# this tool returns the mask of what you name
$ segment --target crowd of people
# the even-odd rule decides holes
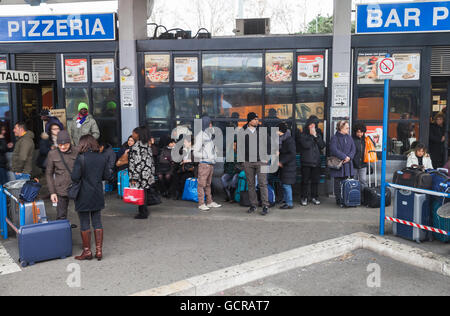
[[[56,207],[58,220],[67,219],[69,203],[69,191],[78,185],[78,193],[75,200],[75,209],[79,217],[83,251],[77,260],[89,260],[94,258],[91,248],[91,226],[93,230],[96,248],[95,258],[102,260],[103,231],[101,211],[105,206],[103,181],[117,184],[117,172],[123,170],[128,170],[130,186],[144,190],[145,202],[138,207],[135,219],[146,219],[149,215],[148,205],[157,195],[178,200],[182,198],[186,180],[190,178],[197,178],[198,209],[205,212],[223,206],[214,200],[212,182],[219,150],[215,145],[212,119],[206,116],[202,118],[202,130],[192,137],[181,135],[175,140],[169,135],[160,138],[158,144],[146,126],[136,127],[125,143],[115,152],[110,144],[103,141],[95,119],[90,115],[88,105],[80,102],[77,115],[66,128],[58,119],[43,110],[41,117],[45,124],[39,147],[39,155],[35,163],[32,158],[35,148],[33,131],[28,131],[25,123],[19,122],[14,125],[15,144],[7,141],[7,131],[5,127],[0,128],[0,184],[7,183],[7,161],[4,153],[12,150],[12,171],[15,179],[30,179],[34,163],[44,171],[50,200]],[[278,169],[274,175],[279,178],[281,185],[277,200],[281,202],[280,210],[294,208],[293,186],[297,181],[297,154],[300,153],[301,177],[300,204],[304,206],[309,204],[320,205],[319,184],[323,171],[322,157],[327,146],[317,117],[312,115],[306,122],[301,132],[291,130],[287,122],[277,122],[279,140],[278,157]],[[260,215],[267,215],[270,209],[268,175],[263,169],[271,163],[261,149],[260,132],[262,125],[257,114],[252,112],[247,114],[247,122],[242,128],[245,133],[245,157],[242,163],[237,162],[237,139],[233,143],[234,161],[225,161],[221,180],[226,200],[233,203],[240,173],[245,172],[250,204],[247,213],[254,213],[261,206]],[[376,155],[374,144],[366,134],[368,128],[362,123],[355,124],[351,133],[349,121],[339,121],[336,126],[336,131],[329,143],[329,155],[338,158],[341,168],[330,170],[330,175],[334,180],[334,189],[337,205],[344,206],[341,197],[341,182],[348,178],[355,178],[360,181],[362,186],[367,186],[367,176],[370,171],[367,163],[371,155]],[[408,156],[407,165],[429,169],[443,166],[442,145],[446,139],[443,129],[443,117],[437,116],[430,132],[431,158],[423,144],[417,143],[412,145]],[[173,152],[180,141],[184,145],[178,148],[181,161],[174,161]]]

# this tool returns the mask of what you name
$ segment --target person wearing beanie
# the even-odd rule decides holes
[[[323,132],[318,128],[319,120],[316,116],[311,115],[305,124],[302,132],[299,138],[299,143],[301,162],[302,185],[301,188],[301,205],[305,206],[308,204],[309,192],[311,196],[311,202],[315,205],[320,205],[318,190],[320,180],[321,168],[321,159],[322,151],[326,146],[326,145],[323,139]]]
[[[58,133],[56,141],[57,143],[57,147],[49,151],[47,158],[47,166],[45,173],[49,192],[52,203],[57,204],[57,220],[62,220],[67,219],[69,201],[68,194],[68,188],[72,182],[71,177],[71,173],[78,154],[77,148],[71,145],[71,139],[69,133],[65,130],[63,130]]]
[[[78,146],[79,141],[82,136],[87,135],[91,135],[98,140],[100,136],[100,132],[97,124],[93,116],[89,114],[89,108],[87,104],[81,101],[78,106],[78,112],[77,116],[73,118],[71,123],[69,125],[69,131],[72,141],[75,146]]]
[[[279,130],[278,134],[280,138],[279,161],[279,168],[280,172],[279,175],[282,185],[284,193],[284,205],[281,206],[280,209],[292,209],[293,207],[292,187],[296,182],[296,149],[295,142],[288,127],[286,123],[283,122],[278,125]]]
[[[270,205],[268,195],[268,184],[267,180],[268,176],[267,173],[261,172],[261,167],[269,165],[264,156],[261,157],[262,151],[260,139],[259,122],[258,114],[251,112],[247,116],[247,123],[238,133],[243,133],[245,149],[245,153],[244,168],[248,183],[248,188],[250,203],[251,204],[250,209],[246,212],[251,213],[255,213],[258,203],[258,197],[256,191],[256,177],[257,175],[259,189],[261,196],[261,200],[263,208],[260,214],[264,216],[268,214]],[[266,142],[266,154],[270,149],[270,139],[268,136]],[[239,139],[243,137],[238,135],[238,147],[240,146]],[[256,151],[253,150],[254,147]]]

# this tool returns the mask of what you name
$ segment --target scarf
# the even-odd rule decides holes
[[[81,115],[83,114],[79,113],[76,121],[77,123],[77,128],[81,128],[81,126],[85,121],[87,118],[89,114],[87,112],[86,115]]]

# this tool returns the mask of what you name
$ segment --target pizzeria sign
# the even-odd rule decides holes
[[[22,71],[4,70],[0,70],[0,83],[15,83],[34,84],[38,84],[39,82],[39,76],[38,72],[26,72]]]

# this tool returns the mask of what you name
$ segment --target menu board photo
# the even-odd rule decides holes
[[[413,54],[393,54],[393,58],[395,59],[395,67],[393,80],[420,80],[420,53],[415,53]]]
[[[88,82],[87,73],[87,59],[66,59],[65,62],[65,73],[66,83],[84,83]]]
[[[299,55],[298,58],[298,81],[324,81],[324,55]]]
[[[178,57],[174,59],[174,78],[175,82],[198,82],[198,57]]]
[[[265,75],[266,79],[266,83],[290,82],[292,81],[293,59],[293,53],[266,53],[266,71]]]
[[[170,71],[170,54],[165,54],[163,55],[145,55],[145,85],[148,86],[154,83],[168,83],[170,78],[169,79]]]
[[[377,63],[385,57],[386,53],[381,53],[377,54],[362,54],[358,56],[357,75],[357,84],[383,84],[384,80],[379,80],[377,73]]]
[[[4,59],[0,59],[0,70],[6,70],[7,68],[7,61]]]
[[[113,58],[109,58],[105,59],[92,59],[92,81],[96,83],[106,83],[113,82],[115,81],[114,72],[115,67]]]

